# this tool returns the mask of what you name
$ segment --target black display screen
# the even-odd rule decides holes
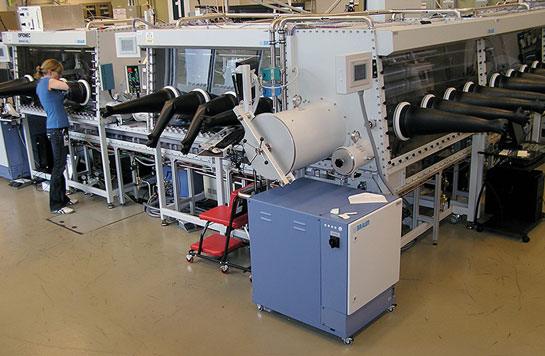
[[[365,63],[360,64],[354,65],[354,81],[359,81],[367,79],[367,64]]]

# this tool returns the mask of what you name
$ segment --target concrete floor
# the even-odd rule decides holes
[[[530,232],[531,242],[523,245],[519,240],[467,230],[463,224],[442,223],[438,246],[432,246],[429,233],[401,256],[401,279],[397,286],[398,307],[394,313],[386,314],[357,335],[353,345],[345,346],[336,338],[273,313],[259,312],[251,301],[251,287],[247,275],[235,270],[229,275],[220,274],[216,265],[201,260],[189,265],[184,258],[190,244],[198,238],[197,233],[185,234],[176,226],[161,227],[159,221],[143,214],[122,216],[122,206],[108,211],[104,200],[76,194],[83,201],[77,208],[80,213],[91,211],[118,221],[82,234],[76,233],[49,221],[48,195],[31,187],[18,190],[8,187],[6,180],[0,178],[0,355],[134,355],[443,355],[545,355],[545,222]]]

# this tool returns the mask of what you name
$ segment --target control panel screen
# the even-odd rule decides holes
[[[353,69],[354,75],[354,82],[359,81],[367,79],[367,64],[365,63],[361,63],[363,64],[358,64],[354,65]]]

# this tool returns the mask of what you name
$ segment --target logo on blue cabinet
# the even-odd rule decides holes
[[[364,228],[369,225],[370,221],[371,220],[368,220],[362,223],[357,225],[356,230],[357,231],[358,231]]]

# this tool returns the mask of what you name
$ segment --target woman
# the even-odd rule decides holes
[[[64,97],[62,91],[68,90],[69,86],[64,82],[60,80],[63,69],[62,64],[54,59],[48,59],[43,62],[41,66],[36,67],[36,71],[35,78],[39,81],[36,87],[36,92],[42,105],[45,110],[47,115],[46,126],[48,137],[51,143],[54,161],[53,167],[50,180],[50,209],[52,213],[65,214],[73,213],[75,211],[70,206],[76,204],[78,201],[74,199],[69,199],[66,195],[66,185],[63,173],[66,167],[66,158],[68,151],[67,143],[68,141],[68,129],[69,123],[67,114],[63,105]]]

